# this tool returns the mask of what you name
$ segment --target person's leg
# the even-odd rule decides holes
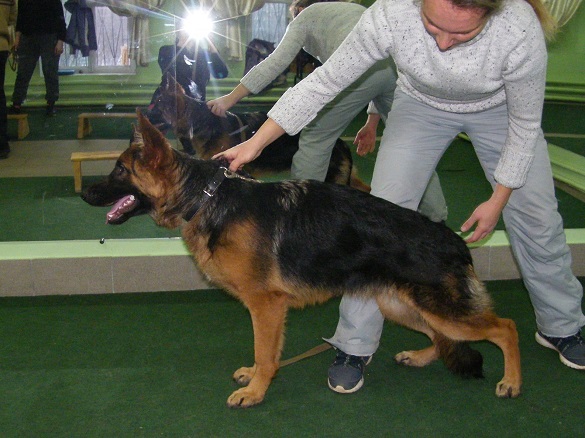
[[[438,161],[445,150],[460,131],[455,115],[449,115],[433,109],[407,96],[403,93],[397,91],[392,110],[389,114],[376,161],[372,183],[372,194],[413,210],[417,208]],[[363,357],[354,368],[336,366],[337,360],[329,370],[329,387],[339,392],[353,392],[363,385],[363,368],[364,358],[372,355],[378,347],[384,319],[374,299],[365,300],[345,295],[340,303],[340,318],[334,336],[326,340],[339,350],[349,355]],[[354,385],[357,389],[347,387],[343,385],[344,379]],[[443,116],[443,123],[435,123]]]
[[[583,288],[571,270],[572,260],[570,250],[566,242],[562,219],[557,209],[557,202],[546,141],[541,132],[533,161],[524,186],[515,190],[503,212],[503,216],[510,242],[535,312],[537,329],[544,336],[558,338],[573,337],[585,324],[585,317],[582,310]],[[487,177],[491,184],[495,184],[493,174],[498,162],[507,131],[507,115],[505,106],[487,112],[470,123],[470,128],[467,132],[475,147]],[[581,367],[585,369],[585,346],[581,346]],[[505,126],[498,133],[497,126]]]
[[[392,110],[387,120],[377,156],[372,179],[372,194],[407,208],[417,209],[426,190],[433,173],[443,153],[461,130],[461,124],[458,119],[458,115],[437,110],[419,102],[397,90]]]
[[[443,222],[447,220],[448,214],[448,209],[437,172],[435,170],[431,177],[417,209],[417,211],[435,222]],[[390,93],[386,92],[377,96],[373,101],[384,123],[385,124],[394,99],[394,87]],[[392,135],[392,132],[386,132],[385,135]]]
[[[296,179],[315,179],[324,182],[328,169],[332,150],[336,141],[359,112],[363,110],[373,98],[381,94],[393,91],[396,79],[394,70],[385,62],[376,65],[355,83],[342,92],[331,102],[322,109],[314,120],[301,131],[299,142],[299,150],[294,154],[291,170],[292,177]]]
[[[18,52],[18,68],[12,98],[13,105],[18,106],[22,105],[26,98],[29,84],[37,64],[38,59],[40,55],[39,47],[35,38],[30,36],[22,35],[21,36]]]
[[[0,159],[7,158],[10,151],[8,140],[7,127],[7,112],[5,90],[4,91],[5,73],[6,63],[9,55],[9,51],[0,51]]]
[[[43,35],[42,41],[39,42],[40,46],[40,53],[45,84],[46,91],[45,98],[49,107],[53,107],[55,103],[59,98],[59,79],[58,75],[60,55],[55,54],[55,47],[57,43],[57,34],[49,34],[47,35]]]

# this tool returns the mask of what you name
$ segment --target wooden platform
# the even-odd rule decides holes
[[[90,134],[92,130],[90,119],[105,119],[109,118],[116,119],[125,118],[132,119],[136,119],[137,117],[136,113],[121,113],[99,112],[94,113],[82,113],[78,115],[78,127],[77,138],[82,139],[86,136]]]
[[[121,153],[121,151],[97,151],[93,152],[73,152],[71,155],[71,160],[73,164],[74,180],[75,193],[80,193],[82,189],[82,178],[81,163],[85,161],[113,160],[117,160]]]
[[[28,114],[24,113],[19,114],[8,114],[7,116],[8,120],[17,120],[18,124],[17,133],[17,138],[20,140],[25,138],[30,132],[28,120]]]

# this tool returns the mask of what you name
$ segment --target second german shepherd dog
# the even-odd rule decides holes
[[[417,213],[347,186],[304,180],[263,183],[234,174],[215,161],[200,160],[173,149],[162,133],[139,113],[139,125],[129,148],[123,152],[107,180],[90,186],[84,193],[82,199],[94,206],[114,205],[106,218],[110,224],[119,224],[140,213],[148,213],[158,225],[170,228],[182,226],[183,237],[198,266],[209,279],[240,300],[250,311],[254,334],[254,365],[237,369],[232,377],[242,386],[226,400],[229,407],[248,407],[260,403],[279,367],[287,309],[323,302],[332,297],[348,294],[366,298],[374,297],[386,318],[428,335],[433,345],[419,351],[404,351],[394,357],[400,364],[421,367],[441,357],[450,370],[463,376],[482,377],[482,356],[470,347],[468,341],[489,340],[503,351],[505,368],[503,379],[495,386],[498,397],[515,397],[520,394],[521,376],[518,337],[514,321],[495,316],[487,290],[474,272],[471,255],[464,241],[445,225],[433,222]]]
[[[205,101],[196,99],[186,95],[181,85],[176,82],[172,76],[168,76],[167,80],[161,87],[161,93],[155,102],[154,109],[161,114],[166,123],[170,124],[177,138],[183,146],[183,150],[201,159],[207,160],[216,154],[237,145],[251,137],[267,119],[267,113],[258,111],[254,112],[236,113],[228,112],[225,117],[216,116],[209,109]],[[256,178],[264,174],[288,171],[291,167],[293,156],[299,148],[299,134],[291,136],[285,134],[266,147],[258,158],[245,166],[244,170]],[[333,148],[325,181],[349,185],[360,190],[369,192],[371,187],[360,179],[348,145],[338,138]]]

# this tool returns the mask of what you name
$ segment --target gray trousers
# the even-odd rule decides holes
[[[12,99],[13,104],[21,105],[26,99],[29,85],[37,64],[39,57],[41,58],[42,67],[45,83],[46,91],[45,98],[47,102],[56,102],[59,97],[59,82],[58,73],[60,56],[55,54],[55,47],[57,43],[57,34],[43,34],[39,35],[21,35],[18,51],[18,67]]]
[[[537,329],[547,336],[562,337],[575,335],[585,323],[582,307],[583,288],[571,271],[571,256],[564,233],[562,219],[558,211],[546,141],[541,131],[534,159],[524,186],[514,190],[503,212],[503,218],[512,248],[535,312]],[[372,182],[372,194],[411,209],[416,209],[434,170],[443,153],[458,133],[466,132],[471,140],[487,179],[494,186],[493,176],[507,135],[508,122],[506,105],[478,113],[464,114],[449,113],[432,108],[406,95],[398,89],[386,126],[377,157]],[[328,342],[349,354],[365,356],[373,354],[378,347],[384,321],[375,300],[362,300],[344,296],[340,305],[340,318],[336,332]],[[478,206],[485,199],[477,199]]]
[[[372,101],[373,101],[384,122],[392,106],[397,79],[394,67],[390,60],[383,60],[376,64],[358,80],[339,94],[336,98],[322,109],[316,118],[301,131],[299,142],[299,149],[293,158],[291,174],[294,179],[312,179],[324,181],[327,173],[332,151],[336,141],[359,113]],[[447,217],[447,207],[437,174],[434,171],[418,210],[435,221],[444,221]]]

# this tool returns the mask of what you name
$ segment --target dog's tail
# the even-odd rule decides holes
[[[480,352],[471,348],[468,342],[454,341],[448,338],[438,335],[434,342],[438,348],[440,356],[443,360],[447,368],[452,372],[465,378],[483,378],[483,358]]]
[[[353,165],[351,170],[350,179],[349,185],[352,187],[364,192],[368,193],[371,191],[371,187],[362,180],[359,178],[357,169],[355,165]]]

